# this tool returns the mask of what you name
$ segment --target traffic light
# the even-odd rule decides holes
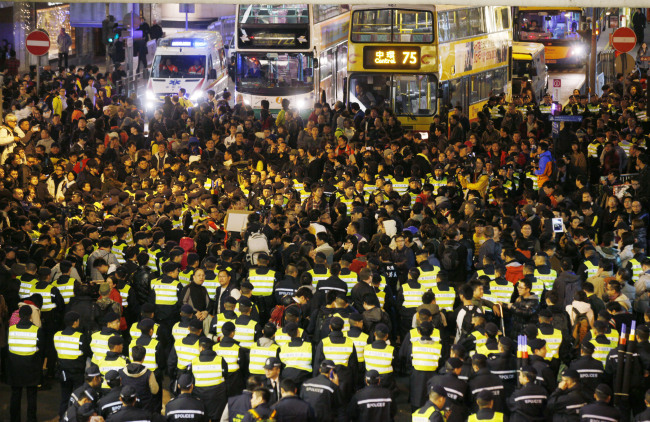
[[[119,39],[120,35],[120,31],[118,28],[118,24],[113,16],[109,15],[102,23],[102,41],[104,45],[113,45]]]

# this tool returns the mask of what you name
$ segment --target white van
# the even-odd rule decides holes
[[[536,97],[536,101],[540,102],[548,87],[548,72],[545,60],[545,54],[544,45],[540,43],[526,42],[513,42],[512,55],[512,94],[517,95],[521,92],[522,86],[522,82],[528,82],[532,89]]]
[[[163,102],[165,96],[178,94],[181,87],[186,89],[186,97],[195,104],[204,96],[208,90],[214,90],[218,96],[227,86],[228,79],[227,70],[228,65],[221,36],[218,32],[204,31],[189,31],[176,33],[160,39],[153,60],[146,93],[146,103],[147,109],[152,109]]]

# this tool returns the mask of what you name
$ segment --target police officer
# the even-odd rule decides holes
[[[249,271],[249,281],[254,287],[253,293],[255,300],[259,307],[260,313],[260,320],[265,321],[269,319],[271,311],[274,305],[273,291],[273,287],[275,283],[276,276],[275,271],[269,268],[268,266],[270,259],[266,253],[262,253],[257,258],[257,267],[253,268]]]
[[[595,347],[591,342],[583,342],[580,347],[581,351],[581,356],[570,363],[569,368],[576,371],[580,377],[580,382],[585,392],[589,396],[593,396],[596,388],[602,381],[604,378],[604,369],[601,362],[593,358],[592,354],[594,353]]]
[[[190,332],[185,338],[176,341],[167,361],[167,370],[172,380],[176,380],[181,374],[187,372],[192,361],[200,355],[199,341],[202,336],[202,329],[203,325],[201,321],[196,320],[192,320],[189,327]],[[173,383],[175,388],[176,382]]]
[[[380,323],[375,326],[374,333],[375,340],[371,344],[367,344],[364,348],[364,358],[366,365],[366,370],[376,370],[381,376],[381,386],[392,391],[396,389],[395,381],[392,375],[393,369],[394,347],[387,343],[390,332],[389,328],[386,324]]]
[[[119,335],[120,321],[120,316],[114,312],[110,312],[104,316],[104,320],[105,326],[99,331],[92,334],[91,339],[90,346],[92,353],[92,362],[96,364],[105,357],[108,351],[108,339],[115,335]]]
[[[105,376],[105,380],[111,390],[101,398],[97,403],[97,408],[98,412],[104,419],[121,409],[122,403],[120,400],[120,392],[122,388],[121,380],[119,372],[110,369]]]
[[[109,338],[108,343],[109,350],[104,358],[97,363],[101,373],[104,377],[109,370],[115,370],[117,371],[127,366],[129,362],[127,358],[122,355],[124,342],[123,337],[116,335]],[[104,380],[101,387],[103,393],[106,393],[109,387]]]
[[[496,375],[491,373],[487,365],[487,359],[486,355],[476,354],[472,357],[472,367],[475,375],[469,381],[469,387],[473,401],[476,402],[481,409],[480,400],[485,402],[489,399],[480,399],[480,395],[485,391],[490,392],[491,396],[490,403],[491,401],[490,409],[497,412],[501,412],[504,408],[504,388],[501,379]]]
[[[380,387],[380,374],[373,369],[366,372],[365,381],[366,387],[356,392],[349,404],[347,410],[347,414],[351,421],[391,421],[396,412],[396,407],[392,402],[391,391],[385,388]]]
[[[609,422],[613,420],[621,420],[622,416],[620,410],[610,404],[613,393],[608,384],[599,384],[596,388],[594,394],[595,402],[584,406],[580,410],[580,421],[597,422]]]
[[[131,386],[124,386],[120,393],[120,400],[123,405],[118,411],[109,416],[106,422],[123,422],[140,421],[147,422],[152,420],[151,413],[143,409],[136,408],[137,397],[135,388]]]
[[[537,372],[534,367],[528,365],[521,368],[519,375],[519,380],[521,387],[516,390],[512,395],[508,397],[508,406],[511,412],[510,417],[510,422],[541,422],[545,420],[544,413],[546,406],[548,395],[546,389],[540,385],[536,384]]]
[[[432,385],[429,389],[429,396],[428,400],[424,405],[424,406],[412,413],[412,422],[444,422],[448,420],[446,416],[448,414],[446,405],[447,395],[447,391],[440,385]]]
[[[162,348],[166,353],[170,348],[172,343],[171,330],[178,317],[178,314],[180,309],[182,285],[177,280],[179,269],[178,263],[170,262],[165,262],[162,266],[162,278],[151,280],[151,290],[149,298],[149,303],[155,304],[155,312],[156,320],[160,325],[158,339],[161,343]]]
[[[517,368],[516,358],[512,352],[513,346],[513,342],[509,337],[502,336],[498,342],[498,352],[490,354],[487,362],[491,372],[499,377],[503,383],[504,387],[504,397],[510,397],[516,386],[516,366]]]
[[[276,325],[268,321],[264,326],[262,332],[262,337],[259,338],[250,349],[249,372],[252,374],[264,374],[264,364],[267,358],[272,357],[278,357],[279,351],[279,345],[274,340],[275,334],[277,329]]]
[[[581,407],[587,404],[588,399],[585,396],[579,384],[580,376],[575,370],[565,369],[562,375],[562,379],[557,388],[548,398],[547,407],[548,414],[553,414],[553,421],[574,420],[579,415]]]
[[[282,398],[271,408],[276,412],[276,419],[279,421],[293,422],[310,421],[314,420],[314,412],[311,406],[297,395],[298,387],[294,381],[290,379],[283,379],[280,384]]]
[[[78,402],[80,398],[90,389],[94,390],[99,397],[99,394],[102,382],[102,375],[97,365],[91,363],[85,370],[85,380],[84,384],[73,391],[69,398],[68,406],[71,406]]]
[[[495,398],[494,395],[490,390],[482,390],[477,394],[476,400],[479,410],[470,416],[468,420],[469,422],[486,421],[499,422],[504,420],[503,413],[493,410]]]
[[[529,357],[529,363],[537,370],[537,379],[541,385],[545,387],[549,393],[556,389],[556,378],[554,373],[544,358],[547,352],[546,345],[546,341],[538,338],[534,338],[527,341],[532,353]]]
[[[93,390],[88,390],[86,394],[82,396],[80,400],[67,409],[61,420],[64,422],[73,422],[90,420],[90,417],[97,415],[96,406],[96,402],[98,397],[96,392]]]
[[[206,410],[206,406],[210,404],[209,402],[193,396],[194,387],[191,374],[182,374],[178,380],[178,386],[180,393],[176,398],[172,398],[167,404],[165,413],[168,422],[179,421],[192,421],[201,422],[211,420],[219,420],[221,413],[217,416],[209,416]],[[207,337],[204,341],[211,342]],[[197,378],[197,383],[200,381]],[[202,343],[206,345],[209,343]]]
[[[231,322],[226,322],[222,327],[222,331],[223,335],[220,342],[214,346],[215,353],[224,358],[228,366],[228,375],[226,382],[228,397],[238,396],[244,388],[244,368],[248,367],[247,356],[244,350],[234,338],[236,326]]]
[[[312,406],[316,419],[325,422],[332,422],[338,419],[344,410],[339,389],[339,380],[337,372],[337,367],[332,360],[326,359],[319,364],[319,375],[304,382],[301,389],[300,397]]]
[[[84,381],[84,372],[86,361],[86,356],[90,355],[89,343],[87,338],[79,331],[80,315],[76,312],[68,312],[64,317],[64,323],[66,328],[56,333],[54,337],[54,345],[58,356],[59,362],[61,390],[61,400],[59,410],[59,415],[62,415],[67,409],[70,396],[73,390],[82,385]]]
[[[7,382],[12,387],[10,407],[10,415],[11,421],[20,421],[22,391],[25,387],[27,394],[27,421],[32,422],[36,421],[37,403],[37,390],[42,374],[41,340],[43,335],[42,331],[30,321],[33,309],[28,305],[22,305],[18,313],[20,321],[16,324],[9,327],[8,344]]]
[[[48,373],[53,374],[56,357],[56,351],[53,343],[53,339],[61,320],[61,313],[64,311],[65,303],[58,289],[50,283],[51,279],[51,270],[47,267],[40,267],[37,272],[38,280],[32,287],[30,292],[32,295],[37,294],[41,295],[43,302],[40,315],[43,337],[41,338],[42,344],[41,354],[45,361]]]
[[[199,342],[200,351],[199,356],[192,360],[191,369],[195,379],[194,394],[197,397],[205,404],[207,418],[213,420],[219,420],[227,403],[227,399],[226,380],[228,376],[228,365],[226,361],[213,350],[213,342],[206,337],[202,337]],[[179,379],[179,387],[184,384]]]
[[[410,377],[410,402],[413,410],[422,407],[428,398],[427,381],[433,376],[438,367],[441,354],[441,346],[440,341],[432,339],[433,325],[431,321],[423,321],[417,329],[419,338],[416,338],[412,343],[410,348],[411,354],[408,367],[413,367]]]
[[[263,386],[265,381],[264,377],[253,375],[248,378],[246,382],[246,389],[241,394],[234,396],[228,397],[228,403],[224,411],[224,415],[227,415],[229,422],[238,421],[242,421],[242,420],[251,408],[252,391]]]
[[[160,385],[153,372],[144,365],[148,353],[144,346],[136,345],[131,350],[131,356],[132,362],[127,365],[118,371],[121,378],[121,382],[123,386],[129,385],[134,387],[138,396],[139,406],[153,412],[159,412],[162,408],[162,393],[160,389]]]
[[[191,305],[187,304],[183,304],[180,310],[180,321],[174,324],[172,331],[172,336],[174,342],[179,339],[183,338],[189,334],[189,325],[193,317],[194,311]]]
[[[465,409],[468,403],[469,389],[467,383],[459,378],[464,363],[458,357],[450,357],[445,364],[446,373],[437,375],[430,379],[427,384],[431,392],[433,386],[440,386],[444,388],[446,395],[445,407],[451,412],[447,416],[447,422],[465,421]]]
[[[282,328],[290,336],[291,340],[287,343],[281,346],[279,354],[279,358],[285,364],[282,370],[282,379],[290,378],[299,388],[306,379],[310,378],[313,370],[312,365],[312,343],[302,340],[298,335],[298,324],[294,322],[289,322]]]
[[[159,384],[162,382],[162,371],[166,362],[158,340],[154,337],[155,333],[156,325],[152,319],[148,318],[144,318],[138,323],[140,335],[132,340],[128,349],[130,358],[133,360],[132,351],[135,346],[141,346],[145,348],[146,352],[145,359],[142,365],[153,372]],[[149,409],[153,411],[155,409]]]
[[[150,303],[143,303],[140,309],[141,311],[139,321],[133,323],[128,331],[132,341],[138,339],[141,335],[141,329],[139,325],[140,321],[144,319],[149,319],[153,320],[155,316],[155,306]],[[153,333],[151,337],[157,340],[158,334],[159,324],[155,324],[153,328],[154,329]]]
[[[640,413],[634,418],[635,422],[641,422],[650,420],[650,390],[645,391],[644,402],[646,409]]]
[[[353,395],[355,389],[357,376],[357,360],[356,353],[353,341],[343,335],[342,331],[344,323],[340,317],[333,317],[330,321],[329,327],[331,331],[329,335],[319,342],[315,353],[314,366],[314,373],[320,369],[320,363],[324,360],[332,360],[336,365],[336,371],[339,382],[339,387],[343,395],[344,403]]]

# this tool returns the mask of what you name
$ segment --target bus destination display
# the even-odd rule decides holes
[[[406,70],[417,70],[421,68],[420,55],[420,47],[415,47],[411,46],[407,47],[393,46],[389,47],[385,46],[364,46],[363,53],[363,66],[367,69],[383,69]]]

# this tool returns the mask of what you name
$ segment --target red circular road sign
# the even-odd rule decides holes
[[[36,30],[28,34],[26,41],[26,47],[28,52],[32,54],[37,56],[41,56],[47,54],[50,48],[50,40],[49,35],[45,32],[41,30]]]
[[[614,32],[612,36],[612,45],[614,49],[622,53],[626,53],[634,49],[636,45],[637,41],[636,35],[632,29],[625,27],[621,27]]]

